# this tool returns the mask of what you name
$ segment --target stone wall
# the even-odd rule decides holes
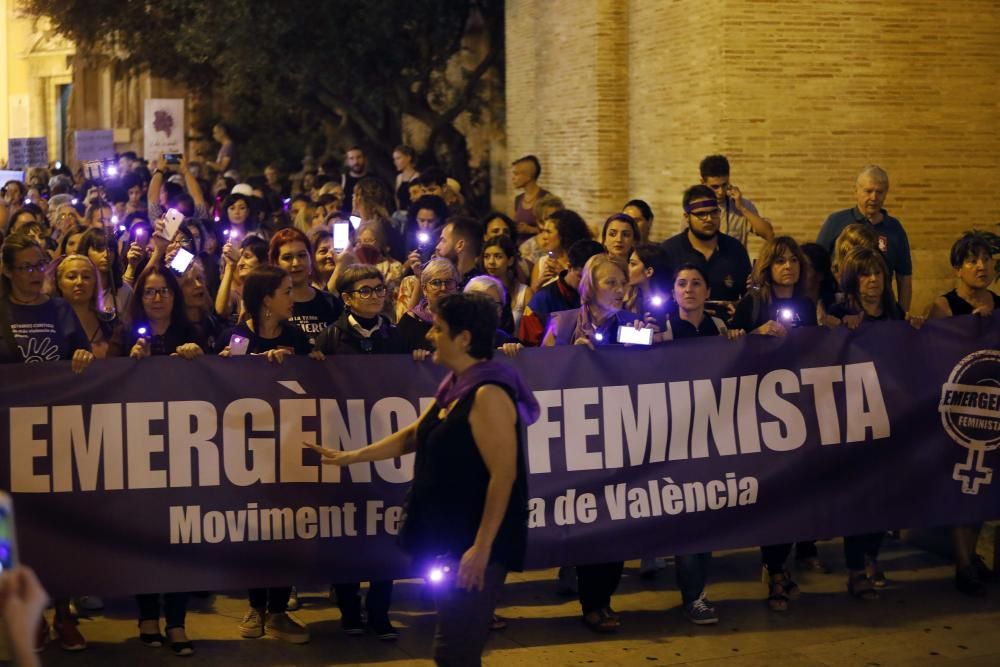
[[[1000,223],[1000,199],[993,193],[1000,174],[1000,88],[994,75],[1000,68],[1000,4],[985,0],[950,3],[921,0],[873,3],[856,0],[721,0],[713,4],[660,0],[509,0],[507,7],[507,142],[510,157],[533,152],[543,161],[543,184],[596,224],[632,196],[648,200],[657,214],[653,238],[664,238],[681,228],[680,197],[685,187],[698,181],[698,161],[707,154],[721,152],[732,160],[732,178],[781,232],[811,241],[828,212],[852,205],[855,176],[866,163],[877,163],[889,172],[892,184],[886,206],[908,229],[915,262],[915,307],[920,308],[952,284],[946,249],[962,230]]]

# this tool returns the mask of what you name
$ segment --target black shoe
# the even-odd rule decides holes
[[[978,579],[984,583],[989,583],[993,582],[995,578],[995,574],[986,564],[983,558],[979,555],[975,555],[972,561],[972,567],[976,574]]]
[[[395,640],[400,636],[398,631],[391,623],[387,617],[376,621],[370,621],[367,628],[379,639],[385,641],[391,641]]]
[[[986,584],[978,577],[974,566],[957,569],[954,583],[957,590],[966,595],[977,597],[981,597],[986,595]]]
[[[346,634],[353,636],[358,636],[363,635],[365,631],[365,627],[360,615],[355,616],[345,616],[342,618],[341,627]]]
[[[166,643],[166,639],[161,633],[140,633],[139,636],[140,641],[145,645],[152,648],[160,648]]]
[[[182,657],[187,657],[193,655],[194,651],[192,642],[188,641],[182,642],[172,642],[170,645],[171,649],[175,655]]]

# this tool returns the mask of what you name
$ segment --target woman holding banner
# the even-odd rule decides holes
[[[907,320],[917,329],[923,324],[923,318],[906,314],[893,295],[890,280],[891,273],[882,254],[877,250],[861,247],[852,251],[844,257],[839,268],[840,288],[845,298],[844,302],[831,306],[830,315],[838,318],[848,328],[855,329],[864,321]],[[887,580],[877,561],[884,531],[844,537],[844,553],[849,575],[847,584],[848,592],[855,598],[869,601],[879,599],[878,589],[887,586]]]
[[[494,302],[479,294],[456,294],[442,297],[435,305],[433,324],[427,335],[434,347],[433,360],[450,371],[438,389],[434,401],[415,423],[365,448],[351,451],[331,450],[309,445],[324,456],[324,462],[343,466],[359,462],[389,459],[416,452],[413,483],[407,502],[406,517],[400,531],[400,543],[418,564],[428,568],[427,580],[442,586],[438,595],[434,658],[440,665],[479,665],[497,598],[508,570],[522,571],[527,539],[527,486],[523,427],[539,418],[539,407],[532,394],[512,367],[492,361],[498,319]]]
[[[575,310],[552,313],[549,329],[543,340],[543,347],[567,344],[586,345],[592,349],[616,341],[619,327],[639,324],[639,316],[622,309],[627,285],[627,269],[624,261],[612,258],[604,253],[592,256],[583,267],[579,289],[581,307]],[[616,632],[621,626],[620,617],[613,611],[610,604],[611,598],[620,581],[625,562],[577,565],[578,590],[585,626],[596,632]]]
[[[996,279],[996,268],[989,239],[978,232],[965,233],[953,246],[950,255],[950,262],[959,281],[956,288],[936,299],[933,303],[928,318],[935,319],[964,315],[976,315],[987,317],[1000,310],[1000,296],[988,289]],[[973,596],[985,596],[987,583],[993,580],[994,574],[975,551],[983,524],[979,523],[956,526],[952,529],[953,549],[956,563],[955,586],[960,592]]]

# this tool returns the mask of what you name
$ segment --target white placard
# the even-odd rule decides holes
[[[144,157],[148,160],[157,159],[160,153],[183,153],[185,132],[184,119],[184,99],[146,99],[145,103],[144,126]]]

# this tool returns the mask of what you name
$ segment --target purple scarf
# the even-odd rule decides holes
[[[428,324],[432,324],[434,315],[430,310],[428,302],[426,298],[422,298],[418,303],[418,304],[411,308],[408,312],[420,320]]]
[[[490,360],[475,364],[469,368],[459,377],[451,371],[440,384],[435,395],[435,399],[440,407],[444,408],[467,395],[470,390],[485,382],[493,382],[503,385],[511,391],[522,422],[526,425],[534,423],[540,417],[540,408],[532,392],[523,381],[520,375],[514,368],[496,361]]]

